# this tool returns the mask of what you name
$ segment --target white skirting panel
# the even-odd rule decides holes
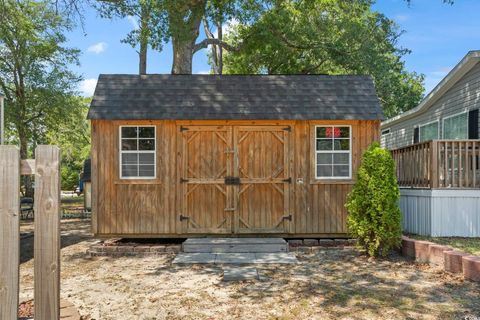
[[[480,237],[480,189],[414,189],[400,188],[401,195],[400,206],[402,213],[402,221],[404,230],[409,233],[440,237],[454,236],[463,237]]]

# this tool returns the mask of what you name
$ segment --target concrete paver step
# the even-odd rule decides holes
[[[194,253],[259,253],[282,252],[288,252],[288,244],[283,238],[189,238],[182,244],[183,252]]]
[[[177,254],[172,264],[215,264],[219,265],[226,264],[242,265],[249,264],[296,264],[298,261],[293,253],[280,252],[274,253],[187,253],[183,252]]]

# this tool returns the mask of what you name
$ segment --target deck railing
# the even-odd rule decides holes
[[[403,187],[422,188],[480,188],[480,140],[434,140],[432,141],[427,141],[392,150],[392,154],[396,164],[396,172],[399,185]]]

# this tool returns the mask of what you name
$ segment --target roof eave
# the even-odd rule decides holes
[[[451,88],[468,72],[480,61],[480,49],[475,51],[470,51],[448,74],[420,103],[418,106],[401,114],[382,122],[381,127],[382,129],[395,124],[403,120],[406,120],[426,111],[437,101]]]

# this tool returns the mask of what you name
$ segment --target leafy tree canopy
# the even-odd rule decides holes
[[[285,0],[277,1],[254,22],[239,24],[224,39],[233,46],[240,46],[240,50],[227,52],[224,57],[224,72],[245,74],[256,73],[281,74],[365,74],[372,75],[387,118],[416,106],[423,95],[423,75],[407,71],[401,58],[410,52],[406,49],[399,47],[397,41],[401,33],[395,23],[382,14],[371,10],[373,0],[351,0],[347,1],[327,0],[308,0],[304,1]]]
[[[38,144],[49,143],[55,143],[60,140],[66,129],[71,131],[64,136],[71,138],[76,130],[82,130],[78,123],[85,121],[85,115],[80,113],[85,103],[79,103],[79,98],[75,98],[77,85],[81,78],[69,70],[71,64],[78,64],[78,50],[65,47],[66,39],[64,33],[71,28],[69,24],[50,3],[31,0],[16,1],[12,0],[0,0],[0,88],[5,93],[6,99],[5,115],[8,143],[20,144],[20,152],[23,159],[33,157],[33,151]],[[26,177],[25,188],[28,195],[32,194],[31,182]],[[63,152],[64,157],[69,158],[68,153]],[[80,150],[83,146],[77,146]]]

